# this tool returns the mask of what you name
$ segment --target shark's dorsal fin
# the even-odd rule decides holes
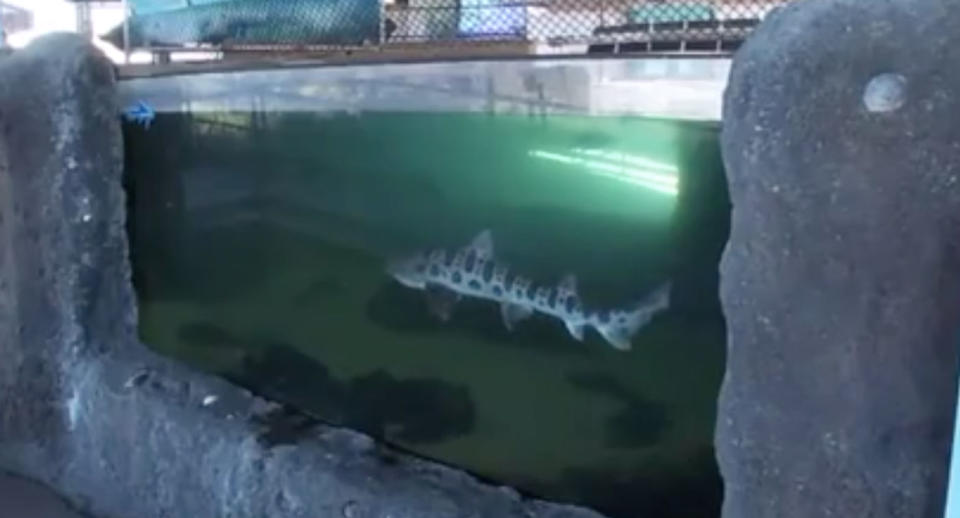
[[[474,237],[469,246],[476,251],[478,257],[484,259],[491,259],[494,255],[494,245],[491,231],[489,229],[485,229]]]
[[[562,291],[566,291],[570,293],[576,293],[578,284],[576,276],[571,273],[567,273],[569,274],[564,275],[559,283],[559,287]]]

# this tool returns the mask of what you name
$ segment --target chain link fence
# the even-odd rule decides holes
[[[384,47],[416,44],[434,47],[507,43],[526,45],[535,53],[730,52],[736,49],[769,11],[790,0],[706,0],[702,1],[636,0],[130,0],[133,14],[126,22],[126,29],[117,27],[103,38],[123,49],[171,49],[193,47],[225,49],[276,48],[325,48]]]

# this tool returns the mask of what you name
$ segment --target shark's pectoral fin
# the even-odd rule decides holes
[[[632,336],[631,330],[625,327],[619,326],[598,326],[597,329],[607,342],[617,350],[626,351],[630,350],[632,346],[631,342]]]
[[[580,324],[574,323],[570,321],[564,321],[566,327],[572,337],[579,341],[583,341],[584,337],[585,325],[581,323]]]
[[[461,298],[460,294],[442,286],[430,284],[425,287],[428,311],[442,321],[445,322],[449,321],[452,315],[454,308]]]
[[[505,302],[501,304],[501,313],[504,324],[508,330],[512,331],[516,323],[530,317],[533,313],[533,309],[527,306]]]

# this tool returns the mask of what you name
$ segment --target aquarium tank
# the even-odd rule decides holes
[[[543,498],[587,506],[613,517],[718,517],[723,490],[712,448],[716,396],[724,370],[725,326],[718,298],[718,264],[730,217],[713,104],[680,97],[705,79],[680,66],[678,83],[637,73],[638,60],[580,59],[296,67],[158,76],[120,82],[123,103],[145,103],[157,112],[153,121],[128,121],[124,127],[131,249],[141,340],[159,352],[235,382],[325,423],[358,429],[393,446]]]

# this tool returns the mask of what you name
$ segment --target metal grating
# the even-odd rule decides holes
[[[129,20],[129,49],[214,48],[218,49],[351,48],[415,45],[435,47],[513,43],[525,44],[536,53],[566,53],[692,52],[725,53],[735,50],[769,11],[789,0],[718,0],[691,1],[647,0],[222,0],[191,3],[189,7],[157,8],[155,0],[146,10],[138,12],[136,0],[131,0],[134,14]],[[104,38],[123,48],[122,27],[117,27]]]

